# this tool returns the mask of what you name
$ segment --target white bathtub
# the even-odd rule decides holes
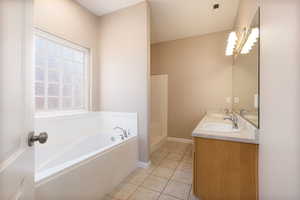
[[[75,200],[88,200],[99,199],[109,192],[136,168],[138,160],[137,139],[137,114],[125,113],[95,112],[69,116],[50,118],[36,118],[36,132],[48,131],[49,136],[49,140],[45,145],[36,145],[36,198],[39,200],[66,200],[70,199]],[[127,129],[130,133],[129,137],[122,140],[120,136],[121,133],[112,129],[117,126]]]

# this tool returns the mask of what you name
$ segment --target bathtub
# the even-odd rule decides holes
[[[137,137],[137,113],[131,113],[93,112],[74,115],[53,117],[37,117],[35,120],[36,128],[36,132],[48,131],[49,139],[45,145],[36,145],[36,172],[35,176],[36,188],[36,199],[43,200],[66,200],[70,199],[75,200],[93,200],[100,199],[109,192],[134,170],[136,169],[138,160]],[[124,128],[129,131],[129,137],[122,139],[120,135],[121,132],[113,128],[117,126]]]

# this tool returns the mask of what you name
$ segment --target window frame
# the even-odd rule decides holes
[[[36,54],[35,50],[36,42],[36,37],[40,37],[58,44],[62,46],[66,47],[80,51],[84,53],[84,57],[83,84],[83,102],[83,108],[81,109],[59,110],[61,109],[55,110],[41,110],[39,111],[35,110],[35,117],[51,117],[77,114],[89,112],[91,107],[91,76],[90,78],[91,70],[91,53],[90,49],[82,46],[76,43],[52,33],[49,33],[39,29],[35,28],[34,31],[34,68],[33,66],[34,77],[33,81],[34,90],[35,91],[36,76],[35,78],[36,63],[35,58]],[[36,96],[34,91],[34,107],[35,109],[35,100]]]

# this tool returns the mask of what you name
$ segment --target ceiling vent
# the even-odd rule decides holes
[[[214,3],[213,6],[213,10],[218,10],[220,8],[220,4],[218,3]]]

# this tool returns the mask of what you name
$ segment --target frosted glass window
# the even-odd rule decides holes
[[[59,71],[50,71],[49,69],[48,74],[48,82],[54,83],[52,82],[57,83],[59,83],[59,78],[60,80],[59,75],[60,75]]]
[[[84,110],[87,109],[88,95],[87,82],[88,50],[69,42],[48,34],[44,34],[38,33],[35,38],[35,47],[36,51],[35,56],[35,106],[37,112],[54,111]]]
[[[42,82],[37,82],[35,85],[35,92],[36,96],[44,96],[45,92],[44,85]]]
[[[36,104],[36,108],[37,110],[41,110],[44,109],[44,105],[45,99],[42,97],[36,97],[35,100]]]
[[[36,67],[36,72],[35,70],[36,74],[36,80],[39,81],[44,81],[44,70],[38,67]]]

